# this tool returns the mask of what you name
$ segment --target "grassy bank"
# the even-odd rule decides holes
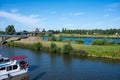
[[[88,56],[102,57],[115,58],[120,58],[120,46],[118,45],[105,46],[91,45],[87,45],[81,44],[71,43],[71,47],[72,45],[73,49],[78,50],[85,50],[88,54]],[[61,48],[66,44],[68,43],[64,42],[54,42],[57,46]],[[49,41],[41,41],[42,45],[45,46],[50,46],[51,42]]]
[[[120,59],[120,45],[100,45],[102,46],[94,45],[89,45],[79,44],[71,42],[70,45],[72,48],[72,49],[68,54],[76,55],[78,56],[80,55],[81,57],[81,53],[87,53],[87,56],[101,57],[110,58],[116,59]],[[34,49],[33,46],[33,44],[35,48],[35,45],[38,45],[37,42],[40,42],[40,45],[43,45],[42,46],[43,49],[39,49],[42,50],[52,52],[53,50],[53,53],[64,53],[64,50],[63,50],[68,43],[69,42],[63,42],[47,41],[37,41],[39,40],[35,41],[31,41],[26,39],[22,39],[24,40],[16,41],[16,43],[23,44],[25,45],[22,46],[21,44],[21,47],[25,48],[25,47]],[[55,44],[51,46],[51,43]],[[39,46],[37,49],[40,48],[42,47]],[[17,45],[19,44],[14,44]]]
[[[0,46],[1,44],[2,38],[0,36]]]
[[[70,37],[83,38],[120,38],[120,35],[98,35],[100,34],[92,35],[87,35],[75,34],[67,34],[62,33],[58,34],[54,34],[54,36],[59,37],[60,35],[64,37]]]

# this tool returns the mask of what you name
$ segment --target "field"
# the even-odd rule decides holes
[[[82,37],[85,38],[83,37],[88,38],[120,38],[120,35],[101,35],[97,34],[91,35],[87,35],[75,34],[67,34],[62,33],[58,34],[55,34],[53,35],[59,37],[60,35],[64,37]]]
[[[100,57],[104,57],[111,58],[120,59],[120,45],[101,45],[103,46],[95,45],[89,45],[79,44],[72,42],[70,43],[73,48],[73,49],[78,50],[84,50],[88,52],[88,56]],[[39,42],[44,46],[46,47],[50,47],[51,42],[52,43],[55,43],[57,46],[58,47],[62,48],[65,44],[68,44],[68,42],[64,42],[50,41],[39,40],[38,38],[38,40],[34,40],[33,38],[33,40],[27,39],[23,39],[19,41],[15,41],[18,42],[25,43],[26,44],[30,44],[34,43]]]

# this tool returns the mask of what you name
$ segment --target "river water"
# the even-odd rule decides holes
[[[93,58],[80,58],[72,56],[59,54],[49,53],[43,52],[39,52],[26,49],[17,48],[13,48],[2,46],[4,47],[0,47],[1,53],[3,55],[7,57],[9,57],[15,55],[24,55],[28,56],[28,61],[30,65],[28,74],[29,80],[120,80],[120,61],[118,60],[103,59]]]
[[[83,40],[84,42],[84,44],[93,44],[91,43],[95,40],[97,40],[101,39],[99,40],[104,39],[104,38],[73,38],[75,37],[71,38],[67,37],[62,37],[63,42],[64,41],[69,40],[74,41],[79,40]],[[116,43],[120,42],[120,38],[105,38],[106,39],[104,40],[110,41],[114,41]],[[45,35],[44,40],[48,40],[48,38],[50,37],[46,36]]]

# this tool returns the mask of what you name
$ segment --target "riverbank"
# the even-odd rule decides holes
[[[87,56],[98,57],[110,58],[115,59],[120,59],[120,45],[100,45],[102,46],[94,45],[89,45],[79,44],[73,42],[69,43],[73,49],[74,51],[71,53],[68,54],[80,56],[81,55],[77,52],[85,51],[83,52],[87,53]],[[27,39],[23,39],[19,41],[14,41],[16,42],[21,44],[21,43],[25,45],[31,45],[35,43],[40,42],[45,49],[46,47],[46,51],[48,47],[49,49],[51,45],[51,43],[54,43],[58,49],[58,51],[55,52],[60,53],[61,53],[59,50],[62,50],[64,45],[68,44],[68,42],[62,42],[50,41],[38,40],[40,39],[36,40],[30,40],[28,37]]]
[[[59,34],[54,34],[54,36],[59,37],[59,36],[66,37],[74,38],[72,37],[77,38],[107,38],[120,39],[120,35],[101,35],[97,34],[91,35],[87,35],[75,34],[67,34],[61,33]]]

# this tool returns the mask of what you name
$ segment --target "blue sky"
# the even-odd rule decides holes
[[[28,31],[32,31],[36,29],[34,28],[39,28],[41,31],[44,27],[44,29],[49,30],[49,29],[56,30],[61,30],[62,28],[73,29],[101,29],[120,28],[120,0],[0,0],[0,30],[5,30],[5,28],[9,25],[14,25],[16,30],[19,31],[27,30]]]

